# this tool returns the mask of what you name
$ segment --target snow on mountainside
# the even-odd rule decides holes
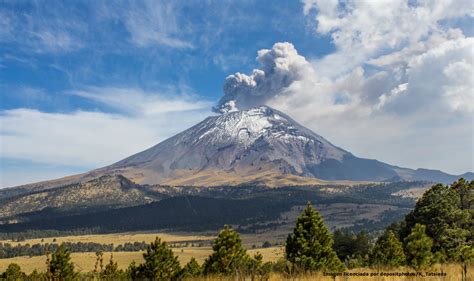
[[[228,112],[218,116],[209,117],[200,123],[181,133],[155,146],[112,165],[95,171],[93,173],[120,173],[139,183],[156,184],[218,185],[223,184],[238,184],[243,182],[264,181],[263,177],[279,175],[292,176],[291,184],[294,180],[302,182],[302,178],[311,179],[361,181],[426,180],[430,180],[430,173],[419,173],[415,170],[396,167],[374,160],[358,158],[346,151],[333,145],[327,140],[299,124],[286,115],[267,106],[259,106],[248,110]],[[440,172],[436,179],[446,182],[457,179],[456,177]]]
[[[245,176],[269,171],[306,177],[314,177],[307,165],[317,165],[329,159],[340,161],[349,153],[333,145],[322,137],[303,127],[284,114],[266,106],[262,106],[243,111],[235,111],[216,116],[210,117],[193,127],[149,149],[125,159],[105,169],[109,171],[118,171],[142,183],[150,183],[165,182],[170,179],[184,178],[207,171],[218,173],[226,172],[220,176],[231,177],[235,174]]]

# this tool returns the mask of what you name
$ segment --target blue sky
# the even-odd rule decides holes
[[[25,106],[49,112],[97,108],[105,110],[100,104],[91,104],[77,97],[64,95],[64,91],[90,86],[138,87],[147,91],[160,90],[164,87],[182,85],[189,87],[200,96],[213,101],[221,96],[222,82],[229,73],[251,70],[256,64],[254,60],[256,51],[271,46],[276,42],[285,41],[293,42],[300,52],[310,57],[319,57],[334,50],[328,36],[317,36],[310,23],[302,14],[300,2],[282,1],[234,2],[216,1],[212,3],[183,1],[179,4],[160,4],[156,1],[133,4],[124,2],[110,7],[108,3],[72,1],[62,4],[58,2],[14,2],[2,5],[1,10],[13,38],[5,40],[1,45],[2,59],[2,109],[10,109]],[[32,95],[17,95],[17,89],[33,88],[43,91],[52,100],[36,102]],[[254,11],[263,11],[257,15]]]
[[[10,186],[82,172],[109,164],[148,147],[198,122],[212,113],[211,108],[224,96],[225,101],[238,97],[237,107],[251,106],[254,99],[284,111],[329,140],[361,157],[374,158],[401,166],[441,169],[454,174],[473,170],[472,85],[473,9],[469,1],[424,3],[396,1],[381,6],[371,2],[307,1],[118,1],[8,1],[0,3],[0,187]],[[252,69],[264,70],[268,85],[284,76],[290,83],[270,90],[263,86],[251,90],[239,80],[241,92],[222,92],[229,75],[240,72],[252,81]],[[270,68],[280,63],[283,70],[272,76]],[[263,49],[269,50],[263,63],[264,56],[257,52]],[[273,44],[288,41],[287,45]],[[439,75],[435,82],[430,80]]]

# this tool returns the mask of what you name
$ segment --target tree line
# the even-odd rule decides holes
[[[111,256],[108,263],[104,265],[102,252],[97,252],[96,268],[93,272],[79,274],[75,270],[70,258],[70,251],[62,244],[51,255],[47,254],[45,271],[40,273],[35,271],[27,277],[16,264],[11,264],[2,277],[8,280],[44,278],[50,280],[73,280],[77,278],[92,278],[102,280],[180,280],[204,276],[234,276],[240,280],[268,280],[270,272],[278,272],[292,276],[319,271],[339,272],[352,267],[361,267],[382,268],[403,266],[409,266],[418,271],[428,267],[435,263],[459,263],[463,269],[462,279],[466,277],[469,264],[474,260],[473,242],[474,216],[474,181],[468,182],[461,179],[449,186],[438,184],[429,189],[418,201],[413,211],[408,214],[405,219],[386,228],[373,244],[369,235],[363,232],[357,234],[338,232],[332,234],[325,224],[320,214],[309,202],[296,221],[295,227],[286,240],[284,258],[276,262],[264,262],[261,254],[250,256],[243,246],[239,233],[226,224],[212,244],[212,253],[201,266],[194,258],[182,267],[168,244],[158,238],[148,246],[143,254],[144,263],[138,264],[132,262],[126,270],[120,270]]]
[[[45,230],[41,230],[29,229],[19,232],[0,232],[0,240],[10,240],[14,241],[19,242],[25,241],[27,239],[42,238],[64,236],[69,236],[88,235],[101,233],[105,233],[99,228],[89,228],[85,229],[63,230],[50,230],[52,229]]]
[[[93,252],[130,252],[143,251],[151,244],[144,242],[128,242],[115,246],[112,244],[103,244],[91,242],[64,242],[60,244],[56,243],[37,243],[32,245],[28,244],[20,244],[14,245],[10,243],[4,243],[0,242],[0,259],[5,258],[10,258],[22,256],[41,256],[45,255],[49,252],[55,252],[60,245],[62,245],[72,253]],[[189,246],[196,247],[200,247],[204,245],[204,241],[190,241],[186,242],[175,242],[168,245],[171,247],[185,247]]]

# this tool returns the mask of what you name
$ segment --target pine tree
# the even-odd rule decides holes
[[[306,271],[314,271],[326,269],[333,270],[342,269],[343,265],[333,249],[333,239],[322,218],[319,213],[312,206],[309,201],[307,206],[298,218],[293,233],[289,235],[286,241],[285,253],[286,259],[294,265],[300,270]]]
[[[334,233],[333,237],[334,241],[333,248],[336,252],[341,261],[344,261],[346,258],[351,257],[354,251],[354,242],[355,238],[353,234],[346,233],[341,230],[336,230]]]
[[[460,198],[460,208],[463,210],[474,210],[474,181],[468,182],[467,183],[465,179],[461,178],[456,182],[453,183],[451,188],[457,192]]]
[[[61,244],[57,249],[52,255],[51,260],[49,263],[49,271],[53,280],[72,280],[77,275],[74,271],[74,266],[70,258],[70,253],[66,247]]]
[[[51,264],[50,253],[48,250],[46,253],[46,263],[45,261],[46,267],[46,271],[47,279],[50,280],[53,278],[52,276],[50,262]]]
[[[263,255],[258,252],[249,260],[248,267],[248,271],[250,275],[250,279],[253,280],[268,280],[270,275],[271,267],[272,266],[270,262],[264,263],[263,260]]]
[[[125,275],[131,280],[138,280],[139,278],[140,273],[139,270],[139,265],[138,267],[135,261],[132,261],[129,265],[125,272]]]
[[[369,239],[368,235],[366,231],[360,231],[356,236],[354,247],[354,255],[364,257],[368,255],[370,250],[370,246]]]
[[[470,243],[468,238],[470,235],[470,230],[455,226],[447,228],[443,229],[442,235],[440,237],[440,242],[443,246],[440,251],[441,257],[441,261],[459,262],[461,257],[460,256],[462,248]]]
[[[432,239],[426,235],[426,227],[421,224],[416,224],[412,230],[410,235],[404,239],[408,263],[413,267],[418,270],[432,264],[433,256],[431,251],[433,243]]]
[[[113,258],[113,254],[111,253],[110,259],[109,262],[102,271],[101,270],[100,276],[102,280],[116,280],[120,278],[121,272],[119,271],[117,262],[114,262]]]
[[[30,274],[28,277],[28,280],[31,281],[37,281],[48,280],[47,277],[46,273],[39,273],[37,269],[34,269]]]
[[[140,279],[163,280],[174,280],[178,279],[181,269],[178,259],[173,253],[171,249],[167,245],[164,241],[163,243],[160,238],[156,237],[155,241],[150,244],[143,255],[145,262],[138,266],[138,276]]]
[[[25,274],[21,271],[21,267],[18,264],[14,263],[10,263],[6,270],[3,274],[0,275],[1,278],[0,279],[8,281],[20,281],[25,279]]]
[[[472,208],[474,200],[474,181],[467,183],[463,178],[449,186],[439,184],[435,185],[425,192],[416,205],[414,210],[406,216],[404,226],[400,232],[401,239],[406,238],[410,233],[413,227],[418,223],[422,224],[426,226],[426,234],[433,239],[433,252],[436,252],[445,261],[459,261],[459,257],[460,249],[474,239],[474,209]]]
[[[386,230],[378,239],[372,250],[370,254],[369,261],[372,266],[381,267],[396,267],[405,264],[405,257],[402,244],[391,230]]]
[[[213,242],[213,252],[206,260],[203,265],[205,274],[219,274],[228,275],[235,274],[243,269],[248,261],[248,257],[244,248],[243,248],[241,239],[239,233],[232,229],[227,224],[219,233],[217,238]]]
[[[472,246],[465,246],[461,249],[460,254],[460,260],[462,268],[462,279],[463,281],[467,279],[467,270],[470,265],[474,259],[474,250]]]
[[[368,262],[368,256],[370,249],[369,237],[365,231],[362,231],[356,235],[349,233],[344,232],[340,230],[336,230],[334,233],[334,243],[333,248],[336,252],[340,260],[344,262],[348,268],[361,267],[366,266]]]
[[[103,251],[97,251],[96,254],[96,261],[94,269],[94,275],[99,276],[100,274],[103,270]]]
[[[189,278],[193,278],[198,277],[202,275],[202,269],[200,265],[199,265],[194,257],[192,257],[190,261],[184,266],[181,274],[181,278],[185,278],[183,279]]]

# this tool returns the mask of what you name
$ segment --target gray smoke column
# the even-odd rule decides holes
[[[244,110],[254,106],[266,104],[268,100],[284,93],[286,89],[295,81],[301,80],[309,73],[314,73],[310,64],[304,57],[299,55],[293,45],[287,42],[273,44],[272,49],[263,49],[259,51],[256,60],[260,65],[260,69],[254,69],[250,75],[243,74],[238,72],[227,77],[223,87],[224,95],[213,109],[216,113],[224,113],[237,110]]]

